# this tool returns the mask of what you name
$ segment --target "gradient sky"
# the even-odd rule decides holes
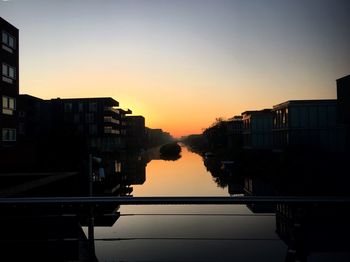
[[[142,1],[94,0],[0,0],[0,16],[20,29],[20,92],[44,98],[89,97],[111,96],[120,102],[120,107],[132,109],[134,114],[145,115],[147,127],[162,128],[175,136],[201,132],[219,117],[229,118],[246,110],[267,108],[290,99],[313,99],[336,98],[336,87],[335,80],[350,73],[350,0],[268,0],[196,1],[186,0],[166,1],[146,0]]]

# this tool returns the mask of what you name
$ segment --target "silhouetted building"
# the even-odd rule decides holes
[[[242,147],[243,141],[242,133],[243,129],[243,117],[241,116],[234,116],[226,121],[227,123],[227,145],[229,150],[240,148]]]
[[[244,182],[244,191],[246,195],[251,196],[274,196],[275,194],[273,186],[271,182],[259,177],[245,177]],[[274,204],[249,203],[251,204],[247,204],[247,206],[252,212],[257,213],[271,213],[275,211],[276,207]]]
[[[136,149],[145,148],[146,139],[145,118],[142,116],[127,116],[127,134],[128,134],[127,138],[127,142],[128,148],[132,149]]]
[[[349,75],[347,76],[346,76],[336,80],[337,84],[337,92],[338,112],[338,120],[339,124],[343,124],[350,125],[350,75]]]
[[[340,127],[344,128],[344,131],[346,135],[346,147],[349,152],[350,150],[350,97],[350,75],[346,76],[336,80],[337,84],[337,91],[338,113],[338,123]]]
[[[294,147],[301,147],[331,149],[336,149],[341,147],[344,140],[342,129],[337,128],[337,100],[292,100],[273,106],[273,141],[275,148]]]
[[[304,261],[349,261],[349,256],[348,239],[350,234],[349,219],[349,215],[345,210],[346,206],[328,205],[310,205],[300,206],[289,204],[278,204],[276,211],[276,233],[285,243],[288,247],[285,262]]]
[[[129,109],[125,110],[120,108],[118,109],[119,113],[119,117],[120,121],[121,131],[120,131],[122,136],[125,137],[127,134],[128,123],[127,120],[127,114],[131,114],[133,112]],[[126,140],[125,142],[124,140],[124,144],[123,146],[125,147]]]
[[[243,123],[243,143],[245,149],[272,149],[272,114],[271,109],[265,109],[258,111],[246,111],[242,113],[243,119],[242,117]]]
[[[12,146],[14,145],[17,139],[17,123],[16,102],[19,92],[19,76],[18,69],[19,65],[18,36],[19,36],[18,29],[0,17],[1,44],[0,55],[0,61],[2,69],[2,74],[0,82],[1,107],[0,120],[1,137],[0,142],[0,148]]]
[[[45,106],[45,100],[32,96],[25,94],[21,94],[18,98],[17,108],[18,114],[18,139],[21,144],[36,143],[44,133],[42,129],[45,125],[47,126],[48,121],[48,117],[45,118],[43,112],[45,112],[46,107]]]
[[[88,146],[94,148],[105,151],[112,151],[116,149],[125,148],[126,124],[126,116],[124,115],[131,113],[131,110],[123,110],[116,107],[119,105],[118,101],[108,97],[97,98],[51,99],[49,102],[49,106],[51,126],[51,133],[59,132],[59,134],[64,136],[75,135],[80,137],[86,140]]]

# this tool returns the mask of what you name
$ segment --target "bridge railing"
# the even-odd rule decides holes
[[[18,205],[37,204],[82,205],[86,204],[91,205],[116,204],[121,205],[213,205],[211,204],[220,205],[247,204],[342,204],[346,205],[350,204],[350,197],[338,196],[241,196],[227,197],[207,196],[203,197],[183,196],[179,196],[173,197],[169,196],[165,197],[131,197],[127,196],[113,197],[105,197],[96,196],[92,197],[29,197],[7,198],[0,198],[0,205]]]

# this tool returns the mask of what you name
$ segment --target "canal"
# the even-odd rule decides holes
[[[283,261],[287,262],[306,261],[350,261],[350,220],[347,176],[342,173],[314,170],[312,166],[303,169],[299,166],[278,173],[266,168],[264,173],[256,163],[262,163],[251,158],[243,165],[224,155],[219,156],[203,157],[182,147],[181,157],[176,160],[162,160],[157,150],[149,150],[145,154],[107,155],[92,166],[93,195],[97,197],[106,196],[115,201],[121,196],[130,200],[134,197],[199,197],[235,197],[244,195],[246,199],[276,196],[286,199],[291,195],[300,202],[280,202],[276,204],[256,202],[249,202],[245,205],[232,204],[224,205],[121,205],[115,202],[87,204],[86,194],[78,203],[72,204],[73,198],[59,200],[62,196],[62,187],[68,196],[72,197],[70,189],[77,190],[77,181],[88,181],[74,179],[55,186],[44,190],[35,190],[22,198],[4,198],[0,214],[0,258],[6,262],[10,256],[11,261],[217,261]],[[305,201],[305,196],[326,197],[326,202]],[[100,176],[101,165],[105,171],[105,176]],[[29,203],[36,198],[38,203]]]
[[[120,217],[112,227],[95,227],[95,252],[99,261],[284,261],[288,250],[287,246],[276,233],[276,218],[274,213],[266,212],[255,213],[245,205],[220,206],[208,205],[201,206],[191,205],[161,205],[151,206],[123,206],[119,207]],[[186,147],[182,147],[181,158],[175,161],[168,161],[159,159],[150,161],[146,167],[146,181],[140,185],[133,185],[132,196],[230,196],[228,186],[219,186],[212,174],[208,171],[201,156],[189,151]]]

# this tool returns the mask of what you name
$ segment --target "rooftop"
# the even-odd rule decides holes
[[[273,109],[281,108],[282,107],[286,107],[292,105],[332,105],[336,104],[337,100],[335,99],[325,99],[321,100],[290,100],[273,106]]]
[[[6,24],[10,26],[14,29],[18,30],[18,28],[17,28],[7,21],[1,17],[0,18],[0,24]]]
[[[348,75],[343,77],[342,77],[336,80],[337,81],[342,81],[346,80],[349,81],[350,79],[350,75]]]
[[[245,111],[241,113],[242,117],[244,115],[259,115],[264,114],[271,113],[271,109],[264,109],[260,110],[253,110]]]
[[[50,100],[53,101],[71,102],[99,102],[107,104],[109,106],[119,106],[119,102],[114,99],[110,97],[104,97],[86,98],[58,98],[60,97],[53,99]]]

